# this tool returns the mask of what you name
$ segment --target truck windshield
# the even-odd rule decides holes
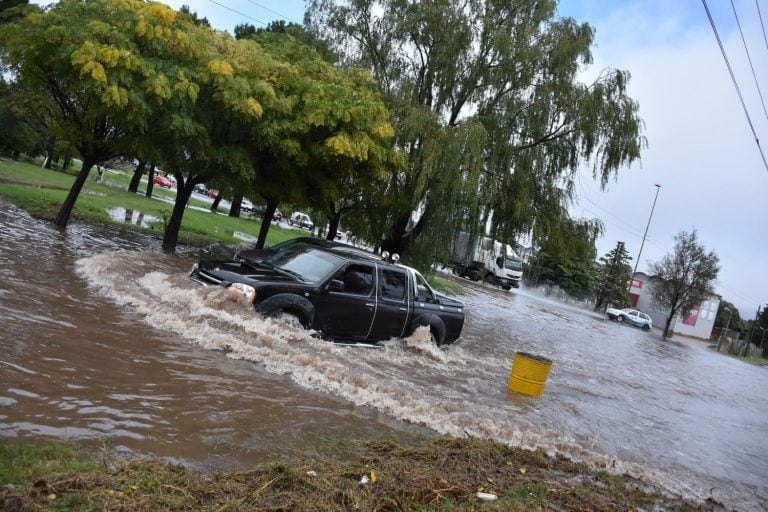
[[[337,268],[343,264],[344,260],[333,254],[302,244],[296,244],[268,257],[265,263],[297,275],[305,282],[318,283],[329,277]]]
[[[510,270],[517,271],[522,271],[523,269],[522,264],[522,260],[515,258],[507,258],[505,261],[505,267]]]

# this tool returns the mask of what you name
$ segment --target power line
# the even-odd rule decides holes
[[[764,24],[758,0],[755,0],[755,2],[759,18],[763,36],[766,44],[766,48],[768,49],[768,36],[766,35],[765,24]]]
[[[722,42],[707,4],[706,0],[702,0],[705,9],[711,26],[715,35],[718,44],[740,101],[756,143],[766,171],[768,173],[768,163],[762,149],[755,129],[748,111],[740,89],[737,82],[731,65],[728,59]]]
[[[766,108],[765,102],[758,81],[751,58],[741,25],[733,0],[730,1],[732,8],[737,24],[747,57],[748,61],[755,83],[761,102],[766,119],[768,119],[768,111]]]
[[[257,19],[251,16],[236,10],[232,8],[220,3],[215,0],[209,0],[210,2],[228,10],[258,23],[267,27],[268,23]]]
[[[301,23],[286,16],[268,7],[253,0],[246,0],[252,4],[262,8],[288,21],[301,25]]]

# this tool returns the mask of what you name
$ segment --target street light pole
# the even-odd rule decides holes
[[[629,291],[632,286],[632,281],[634,280],[634,276],[637,270],[640,259],[649,228],[655,207],[661,185],[659,184],[653,184],[656,188],[656,192],[650,213],[641,244],[640,248],[632,275],[630,281]]]

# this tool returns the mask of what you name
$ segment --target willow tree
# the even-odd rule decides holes
[[[77,198],[93,165],[117,156],[134,153],[138,136],[151,130],[148,120],[155,119],[157,110],[161,109],[171,117],[176,108],[194,102],[198,89],[185,66],[198,49],[187,33],[191,22],[163,4],[138,0],[61,0],[42,13],[32,13],[20,21],[2,27],[0,33],[10,69],[15,78],[46,97],[52,105],[52,134],[76,147],[82,159],[82,166],[56,218],[58,227],[66,227]]]
[[[361,0],[340,4],[330,0],[315,0],[309,4],[308,19],[311,28],[345,58],[345,64],[370,68],[391,109],[398,142],[409,158],[406,170],[392,174],[387,192],[392,198],[391,222],[385,235],[392,249],[406,251],[416,244],[439,252],[448,246],[444,238],[432,244],[428,239],[456,227],[457,219],[473,228],[492,220],[495,232],[509,236],[530,228],[535,219],[552,214],[550,221],[564,220],[558,213],[570,199],[574,175],[584,163],[592,163],[594,175],[603,185],[623,166],[639,158],[643,142],[637,104],[626,93],[627,72],[607,70],[591,85],[578,82],[579,73],[592,61],[593,28],[568,18],[555,20],[555,0],[487,0],[416,2],[405,0]],[[484,144],[476,144],[478,128],[486,132]],[[450,152],[454,158],[441,158],[440,152]]]
[[[536,225],[534,236],[540,240],[538,253],[529,261],[529,274],[528,279],[536,283],[542,282],[556,285],[574,297],[587,298],[593,293],[594,263],[597,252],[594,244],[604,231],[604,226],[600,221],[592,219],[571,219],[563,214],[559,220],[551,222],[549,226]]]

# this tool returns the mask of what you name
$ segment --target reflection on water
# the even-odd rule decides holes
[[[616,471],[627,472],[701,500],[709,496],[743,510],[765,510],[768,440],[767,371],[696,347],[660,341],[658,335],[604,321],[600,317],[516,291],[503,294],[489,289],[466,297],[468,315],[464,342],[439,351],[422,336],[387,342],[382,350],[368,350],[332,345],[253,314],[251,310],[217,300],[220,289],[199,287],[186,278],[193,257],[171,257],[154,251],[158,243],[149,239],[116,240],[111,233],[73,226],[63,235],[11,209],[0,212],[0,230],[19,241],[14,250],[0,247],[0,263],[10,274],[0,284],[0,319],[7,328],[0,343],[0,436],[110,437],[114,443],[140,451],[206,464],[256,461],[263,454],[289,444],[327,438],[341,432],[377,435],[422,426],[453,436],[475,435],[522,447],[538,447]],[[539,399],[510,394],[505,387],[515,351],[539,354],[555,361],[543,396]]]
[[[155,216],[149,215],[139,211],[135,211],[131,209],[127,209],[122,207],[116,207],[107,209],[107,212],[110,216],[112,220],[129,224],[137,225],[143,227],[149,227],[152,223],[156,222],[160,219]]]

